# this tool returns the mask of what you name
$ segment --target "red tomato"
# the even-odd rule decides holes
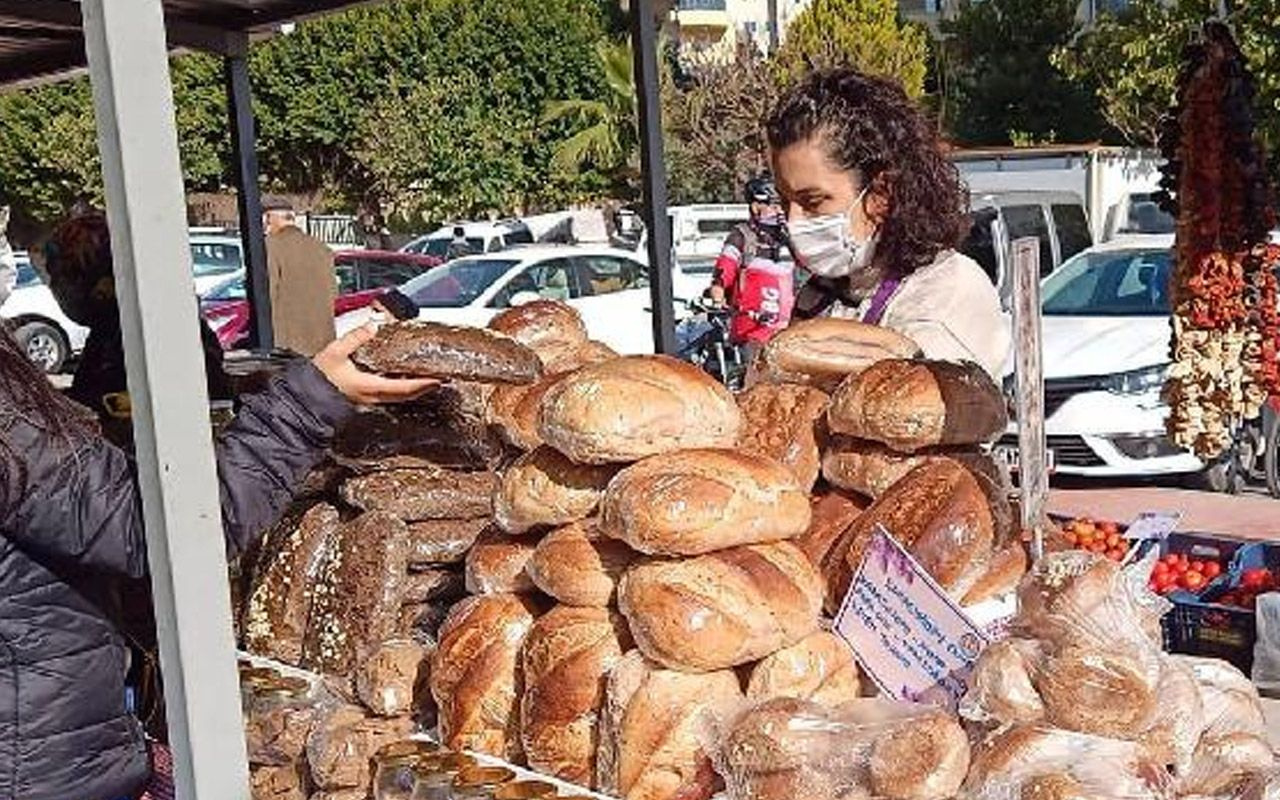
[[[1179,556],[1179,562],[1183,565],[1189,566],[1190,562],[1189,556],[1185,553],[1181,553]]]
[[[1205,566],[1205,562],[1198,560],[1192,561],[1189,567],[1190,570],[1203,574]]]
[[[1203,575],[1197,571],[1188,571],[1182,577],[1182,582],[1185,588],[1192,591],[1197,591],[1202,588],[1206,582]]]
[[[1107,557],[1112,560],[1118,562],[1123,561],[1126,555],[1126,551],[1119,548],[1112,548],[1107,551]]]
[[[1162,559],[1162,562],[1170,567],[1176,567],[1180,560],[1179,555],[1170,553]]]
[[[1174,572],[1179,575],[1183,575],[1189,571],[1189,563],[1181,560],[1174,566]]]
[[[1153,568],[1152,573],[1153,576],[1166,576],[1170,574],[1170,568],[1164,561],[1158,561]]]
[[[1211,580],[1217,577],[1221,574],[1221,565],[1215,561],[1205,562],[1203,573],[1207,580]]]
[[[1117,524],[1113,522],[1102,522],[1099,527],[1103,532],[1109,535],[1118,533],[1119,529]]]
[[[1241,581],[1241,586],[1248,589],[1259,589],[1264,587],[1270,575],[1268,570],[1264,569],[1251,569],[1246,571],[1242,574]]]

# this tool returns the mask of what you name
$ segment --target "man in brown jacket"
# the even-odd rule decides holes
[[[329,247],[299,229],[292,208],[284,202],[272,202],[267,205],[264,215],[275,347],[291,350],[307,357],[313,356],[336,338],[334,311],[337,289],[333,252]]]

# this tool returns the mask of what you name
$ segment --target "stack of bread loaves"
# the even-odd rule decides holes
[[[874,532],[881,526],[913,554],[947,592],[967,606],[1012,591],[1026,568],[1025,554],[1011,515],[1007,475],[984,451],[984,445],[1004,431],[1007,420],[1002,394],[978,365],[918,360],[914,343],[891,330],[846,319],[822,319],[797,323],[773,339],[764,351],[764,376],[776,385],[761,385],[743,395],[743,409],[759,415],[769,402],[787,413],[768,427],[776,440],[789,425],[817,431],[812,440],[801,442],[792,436],[784,447],[771,441],[766,453],[792,467],[807,490],[813,486],[819,472],[831,488],[815,497],[814,526],[800,541],[807,555],[821,566],[826,582],[826,611],[836,613]]]
[[[1125,572],[1113,562],[1092,554],[1073,551],[1048,555],[1037,564],[1019,589],[1019,612],[1013,623],[1014,637],[989,645],[976,665],[961,713],[973,721],[999,729],[982,744],[966,789],[970,796],[990,797],[993,785],[1054,797],[1234,796],[1247,782],[1275,767],[1256,690],[1248,679],[1227,663],[1161,653],[1159,619],[1168,607],[1145,587],[1149,565],[1139,563]],[[1163,777],[1153,787],[1152,774]]]

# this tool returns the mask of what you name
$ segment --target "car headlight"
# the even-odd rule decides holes
[[[1170,365],[1164,364],[1112,375],[1105,379],[1104,385],[1109,392],[1121,395],[1140,395],[1158,391],[1166,381]]]

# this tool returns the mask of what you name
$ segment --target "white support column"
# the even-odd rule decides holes
[[[160,0],[83,0],[84,30],[96,111],[131,396],[137,455],[178,795],[183,800],[248,800],[247,770],[235,662],[225,554],[209,420],[207,390],[200,345],[163,12]]]

